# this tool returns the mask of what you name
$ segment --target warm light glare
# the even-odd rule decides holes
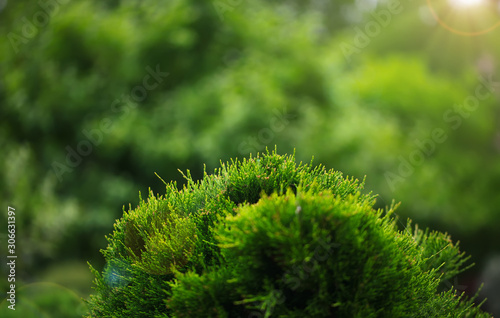
[[[449,0],[450,4],[458,8],[469,8],[471,7],[480,5],[484,3],[486,1],[482,0]]]

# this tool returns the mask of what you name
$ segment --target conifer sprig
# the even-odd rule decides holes
[[[194,181],[189,172],[183,173],[187,182],[180,191],[174,183],[167,183],[165,196],[152,193],[134,209],[130,208],[115,224],[115,231],[108,237],[108,247],[103,252],[107,263],[102,273],[92,268],[95,277],[95,294],[88,300],[91,317],[293,317],[491,317],[474,304],[474,299],[467,299],[444,283],[467,268],[468,259],[447,234],[418,229],[409,222],[407,228],[401,231],[396,227],[395,205],[385,210],[374,209],[375,195],[361,193],[364,183],[319,165],[296,163],[293,155],[278,155],[275,151],[224,163],[210,175],[205,172],[202,180]]]

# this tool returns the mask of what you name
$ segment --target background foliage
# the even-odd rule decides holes
[[[177,169],[190,170],[194,180],[202,177],[205,163],[209,172],[222,160],[249,155],[276,145],[281,153],[297,150],[298,160],[314,160],[358,178],[366,177],[366,188],[380,194],[377,205],[388,206],[393,198],[403,202],[398,212],[403,220],[411,216],[418,224],[449,232],[473,258],[476,273],[453,284],[476,289],[479,273],[490,255],[498,253],[499,204],[498,187],[500,177],[498,114],[499,74],[497,59],[500,54],[497,29],[477,37],[465,37],[442,28],[430,15],[425,3],[400,1],[401,12],[390,16],[390,22],[353,55],[343,55],[342,45],[355,43],[360,31],[376,19],[374,14],[389,9],[387,2],[271,1],[109,1],[48,1],[49,6],[22,0],[2,2],[0,26],[0,86],[1,202],[16,207],[19,258],[18,277],[26,286],[39,281],[53,282],[88,297],[90,277],[84,262],[90,260],[100,268],[106,266],[98,250],[106,246],[104,235],[111,232],[114,220],[122,215],[122,205],[138,205],[138,191],[164,194],[164,184],[154,175],[155,171],[165,180],[184,182]],[[387,172],[398,173],[399,166],[439,127],[447,137],[417,165],[395,185],[387,181]],[[490,79],[489,94],[475,109],[458,118],[456,109],[485,81],[478,77]],[[461,15],[454,26],[474,30]],[[50,16],[46,23],[34,20],[39,11]]]

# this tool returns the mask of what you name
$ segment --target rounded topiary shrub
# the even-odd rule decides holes
[[[463,270],[467,259],[446,234],[420,230],[409,223],[402,231],[397,228],[394,206],[381,210],[374,210],[375,196],[361,193],[363,183],[323,167],[296,163],[293,156],[283,156],[268,152],[255,158],[231,161],[196,183],[187,172],[187,183],[180,192],[175,183],[166,184],[166,195],[158,196],[152,194],[135,209],[130,209],[116,222],[114,232],[108,237],[109,245],[103,252],[107,262],[102,274],[92,268],[95,275],[95,293],[88,301],[90,312],[87,317],[361,317],[491,317],[463,295],[457,293],[447,282]]]

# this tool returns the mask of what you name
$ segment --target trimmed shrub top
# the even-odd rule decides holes
[[[338,172],[310,164],[296,164],[294,155],[284,156],[267,152],[256,156],[224,164],[211,175],[205,174],[202,180],[195,182],[187,171],[187,184],[179,191],[175,183],[166,184],[166,194],[162,196],[151,194],[134,209],[130,208],[116,223],[114,232],[108,237],[108,248],[103,251],[107,264],[102,273],[92,268],[95,275],[95,294],[89,299],[90,317],[369,317],[492,317],[445,283],[464,269],[467,259],[446,234],[419,230],[409,222],[404,230],[398,230],[393,206],[382,210],[374,210],[375,196],[359,192],[364,185],[357,180],[345,178]]]

